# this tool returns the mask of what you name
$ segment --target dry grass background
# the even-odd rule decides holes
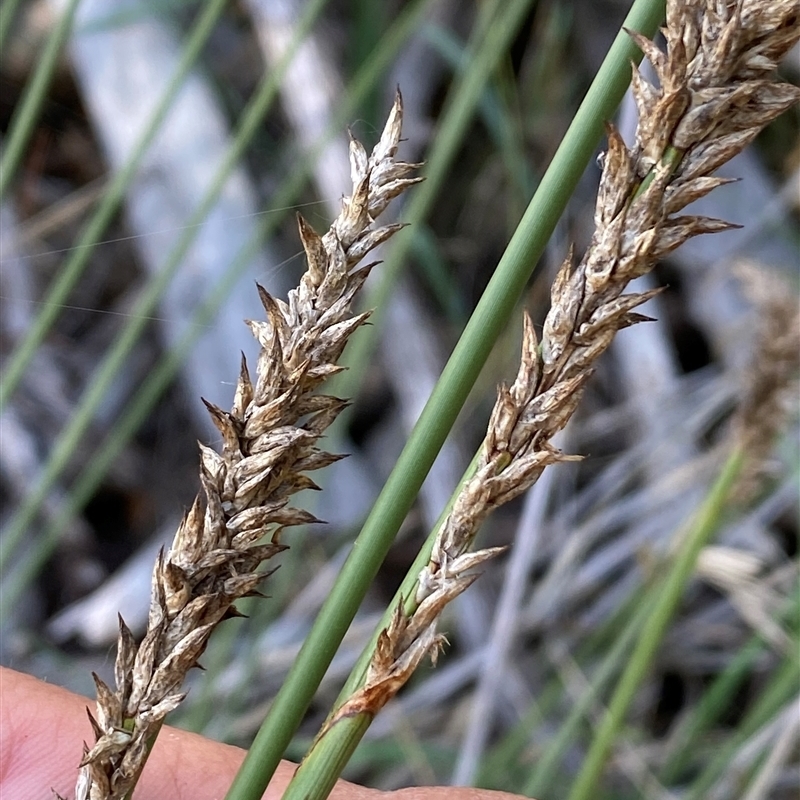
[[[451,645],[435,671],[424,670],[377,719],[351,766],[350,777],[383,787],[474,778],[484,785],[519,791],[619,637],[635,591],[650,579],[670,539],[703,497],[716,469],[714,457],[755,343],[755,313],[730,268],[741,261],[784,276],[790,298],[797,289],[798,112],[795,107],[723,171],[744,180],[707,196],[699,213],[746,224],[744,230],[695,240],[657,267],[653,284],[669,287],[644,310],[658,321],[620,335],[585,389],[583,403],[559,445],[588,459],[549,470],[533,492],[492,519],[481,535],[486,545],[516,543],[449,611],[444,623]],[[271,109],[138,339],[12,554],[4,576],[28,575],[3,607],[2,662],[91,695],[90,670],[110,676],[119,607],[134,630],[145,625],[152,558],[196,493],[196,439],[215,442],[200,395],[228,408],[237,374],[236,352],[252,347],[242,317],[259,317],[252,277],[281,297],[303,269],[290,212],[243,268],[227,304],[201,327],[202,337],[172,383],[110,465],[83,509],[57,537],[46,537],[142,383],[192,324],[188,320],[259,223],[279,211],[273,201],[300,162],[312,167],[312,182],[292,203],[321,231],[335,215],[347,181],[345,140],[335,136],[312,160],[303,154],[335,114],[358,67],[398,12],[368,3],[329,4],[280,82],[280,101]],[[400,235],[414,238],[404,272],[379,323],[377,356],[355,366],[361,378],[352,408],[329,449],[354,455],[328,469],[310,509],[330,524],[296,533],[266,591],[271,599],[249,603],[250,619],[227,623],[213,639],[177,723],[238,744],[249,742],[329,589],[358,525],[391,465],[626,9],[620,4],[533,2],[489,81],[424,224]],[[667,798],[730,744],[729,768],[706,797],[739,797],[739,776],[751,779],[748,797],[792,797],[797,787],[796,676],[788,666],[797,648],[797,612],[785,609],[797,592],[797,417],[780,435],[766,480],[704,552],[695,579],[619,740],[608,773],[611,796]],[[138,311],[145,285],[181,234],[265,68],[279,65],[293,20],[291,4],[252,1],[226,7],[174,112],[74,289],[3,415],[0,455],[3,524],[34,495],[54,441],[78,408],[91,375],[121,325]],[[59,66],[13,189],[2,205],[2,352],[5,359],[32,324],[48,286],[71,254],[91,208],[124,158],[200,6],[187,2],[161,12],[116,4],[112,16],[100,1],[84,5],[71,51]],[[519,327],[512,319],[318,695],[293,753],[300,756],[484,432],[497,384],[517,371]],[[492,12],[443,2],[426,4],[392,65],[348,118],[363,142],[375,141],[393,86],[402,84],[406,107],[406,159],[425,155],[457,78],[470,70],[464,43]],[[4,132],[59,4],[24,2],[0,62],[2,128]],[[590,166],[525,297],[535,323],[543,321],[553,277],[569,240],[587,243],[599,170]],[[684,764],[674,764],[687,725],[719,675],[741,660],[744,664]],[[598,699],[564,750],[545,798],[560,797],[603,710]],[[782,76],[797,83],[800,71],[796,47],[782,65]],[[627,99],[616,123],[630,141],[634,110]],[[780,700],[752,727],[750,719],[770,692]]]

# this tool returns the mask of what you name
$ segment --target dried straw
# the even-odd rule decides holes
[[[90,715],[96,742],[84,751],[75,800],[120,800],[134,787],[164,717],[184,700],[181,684],[204,650],[212,631],[222,620],[236,615],[235,600],[258,594],[257,586],[269,572],[258,571],[261,564],[286,548],[280,541],[283,528],[316,521],[311,514],[288,505],[292,494],[316,486],[306,474],[340,459],[316,447],[320,437],[347,404],[339,398],[315,393],[322,382],[342,368],[336,365],[350,335],[368,319],[369,313],[352,314],[351,303],[375,264],[355,267],[373,249],[404,226],[372,226],[391,200],[422,179],[412,176],[418,165],[394,160],[401,134],[402,104],[399,92],[380,140],[369,157],[361,144],[351,138],[350,155],[353,191],[327,233],[321,237],[298,215],[299,230],[309,268],[285,303],[257,287],[268,319],[248,323],[260,346],[255,384],[243,359],[231,412],[205,403],[222,438],[221,454],[201,444],[201,492],[184,518],[167,553],[161,553],[154,568],[148,630],[138,647],[121,617],[113,692],[97,675],[97,716]]]
[[[638,33],[629,32],[657,72],[658,86],[649,84],[634,65],[632,89],[639,113],[634,147],[628,149],[614,125],[607,125],[608,142],[595,210],[595,232],[587,252],[576,268],[571,251],[562,265],[551,289],[551,305],[539,344],[530,318],[525,314],[521,364],[514,385],[500,387],[475,475],[465,483],[435,541],[429,562],[419,574],[414,598],[399,604],[388,627],[381,632],[364,684],[327,720],[326,731],[339,719],[361,713],[374,714],[396,693],[428,652],[434,659],[444,638],[435,631],[442,608],[476,579],[469,570],[501,551],[502,547],[468,553],[480,524],[492,510],[519,495],[533,484],[548,465],[577,458],[560,453],[550,442],[572,416],[596,363],[618,330],[647,319],[633,310],[660,290],[623,295],[629,282],[653,269],[654,264],[694,235],[724,231],[736,226],[717,219],[678,214],[684,207],[729,180],[711,176],[715,170],[742,150],[767,124],[800,98],[799,88],[772,80],[778,62],[800,37],[797,3],[793,0],[671,1],[667,5],[666,52]],[[785,377],[786,337],[774,332],[773,342],[781,354],[765,359],[756,382],[762,389],[773,384],[773,364]]]

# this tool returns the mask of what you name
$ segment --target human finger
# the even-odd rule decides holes
[[[85,712],[90,701],[54,685],[0,666],[0,797],[23,798],[46,798],[52,790],[69,799],[73,794],[83,739],[91,740],[91,729]],[[165,726],[161,732],[137,788],[136,800],[222,800],[245,755],[244,750],[207,739],[196,734]],[[523,800],[516,795],[479,789],[443,787],[417,787],[385,793],[339,780],[330,800]],[[291,762],[282,761],[264,795],[264,800],[279,800],[295,769]]]

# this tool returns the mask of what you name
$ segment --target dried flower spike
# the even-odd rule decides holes
[[[744,376],[743,394],[734,421],[734,435],[746,453],[747,462],[733,492],[738,502],[745,502],[753,497],[769,470],[768,459],[776,438],[786,422],[792,399],[797,399],[797,383],[800,372],[800,304],[797,296],[781,277],[750,263],[739,263],[736,272],[746,295],[754,307],[756,333],[753,353]]]
[[[580,458],[562,454],[550,442],[572,416],[598,359],[620,329],[648,319],[633,310],[659,291],[623,295],[630,281],[650,271],[656,262],[693,236],[737,227],[723,221],[695,216],[675,216],[685,206],[728,181],[710,174],[743,149],[767,124],[800,98],[799,88],[772,80],[778,62],[800,37],[797,3],[793,0],[724,2],[671,0],[667,6],[666,53],[640,34],[630,33],[656,70],[659,86],[649,84],[634,65],[632,90],[640,113],[634,148],[629,149],[613,125],[607,125],[608,143],[596,205],[594,238],[577,267],[570,252],[562,265],[551,289],[551,304],[539,345],[531,320],[525,314],[521,364],[514,385],[500,387],[475,475],[464,484],[434,544],[430,560],[419,575],[414,599],[399,606],[389,626],[382,632],[364,684],[328,719],[325,730],[344,717],[360,713],[374,714],[396,693],[428,652],[435,654],[444,638],[436,633],[437,618],[443,607],[476,579],[468,570],[500,552],[502,547],[468,553],[480,524],[492,510],[530,488],[548,465]],[[776,346],[786,338],[775,336]]]
[[[338,398],[314,392],[324,380],[341,369],[336,363],[350,335],[367,320],[369,313],[352,314],[351,303],[375,264],[355,268],[372,249],[398,231],[402,225],[373,226],[390,201],[421,179],[413,176],[418,165],[394,160],[401,134],[402,104],[399,92],[380,140],[369,157],[360,143],[351,139],[350,154],[353,190],[327,234],[319,236],[301,216],[297,219],[309,269],[284,303],[257,287],[268,319],[248,322],[260,346],[255,383],[243,359],[231,412],[206,404],[223,441],[220,453],[200,444],[202,491],[184,518],[167,553],[159,556],[153,574],[151,604],[146,635],[138,646],[121,618],[113,691],[97,677],[97,715],[91,718],[96,742],[84,752],[75,800],[121,800],[135,784],[146,760],[149,741],[165,718],[184,698],[180,690],[188,670],[195,666],[218,622],[236,614],[234,602],[255,594],[266,573],[259,570],[260,565],[284,549],[280,535],[285,527],[317,521],[311,514],[288,505],[292,494],[315,485],[307,474],[339,459],[316,446],[321,435],[347,404]]]

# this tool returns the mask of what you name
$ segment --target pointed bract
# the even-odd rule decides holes
[[[197,664],[217,623],[236,614],[234,603],[241,598],[261,595],[257,587],[270,573],[259,566],[286,548],[278,541],[284,528],[320,522],[313,515],[288,505],[291,494],[318,486],[305,474],[340,459],[317,448],[319,438],[347,404],[344,400],[314,393],[322,382],[342,369],[336,363],[350,336],[366,321],[368,313],[354,314],[350,306],[374,264],[359,268],[361,259],[403,227],[397,224],[373,227],[373,222],[393,198],[418,181],[412,174],[417,166],[394,161],[401,131],[402,105],[399,93],[380,140],[370,155],[353,139],[350,149],[353,192],[342,201],[342,212],[322,237],[299,215],[296,222],[309,269],[284,303],[256,285],[267,319],[248,322],[260,348],[254,380],[243,356],[231,412],[204,401],[222,441],[221,452],[201,444],[200,495],[182,521],[167,554],[160,553],[154,569],[148,630],[138,648],[121,618],[114,691],[96,678],[98,710],[94,745],[85,751],[75,795],[83,800],[120,800],[134,784],[146,757],[148,742],[166,715],[184,699],[179,689],[187,672]]]

